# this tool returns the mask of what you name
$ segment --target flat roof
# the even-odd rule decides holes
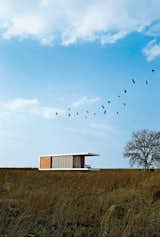
[[[52,157],[56,156],[60,156],[58,157],[63,156],[99,156],[99,154],[94,153],[90,153],[84,152],[82,153],[72,153],[60,154],[56,154],[42,155],[39,157],[43,157],[54,156]]]

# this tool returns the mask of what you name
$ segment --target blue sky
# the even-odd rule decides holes
[[[61,1],[30,1],[26,4],[19,5],[18,1],[14,0],[14,7],[8,0],[3,3],[0,12],[0,21],[1,25],[0,36],[0,86],[1,90],[0,97],[0,152],[0,166],[29,167],[37,167],[39,154],[82,152],[96,152],[102,156],[95,158],[87,158],[87,162],[94,167],[129,167],[127,160],[123,158],[123,147],[130,138],[132,131],[145,128],[155,130],[159,130],[160,73],[159,58],[160,54],[159,33],[160,26],[159,22],[160,16],[157,10],[160,5],[157,1],[153,1],[148,11],[143,15],[143,10],[149,2],[143,0],[139,8],[135,1],[118,1],[118,10],[115,1],[88,1],[88,3],[77,1]],[[105,116],[100,105],[105,105],[107,113]],[[131,81],[132,77],[137,82],[134,86]],[[111,105],[107,104],[107,100],[111,100]],[[155,73],[151,72],[152,68],[156,69]],[[71,118],[67,117],[68,113],[71,113]],[[127,88],[127,95],[123,92]],[[71,112],[68,112],[67,108],[71,108]],[[146,79],[150,84],[145,84]],[[122,104],[126,102],[126,108]],[[88,109],[89,115],[85,114]],[[78,110],[79,116],[75,115]],[[96,116],[92,115],[96,111]],[[115,21],[118,12],[118,16]]]

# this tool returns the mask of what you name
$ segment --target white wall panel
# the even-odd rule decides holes
[[[73,156],[54,156],[52,159],[52,168],[73,168]]]

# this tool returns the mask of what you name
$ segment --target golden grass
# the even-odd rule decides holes
[[[65,172],[39,171],[35,169],[0,169],[0,236],[15,237],[66,237],[138,237],[160,237],[160,171],[148,172],[141,170],[105,170],[93,172]]]

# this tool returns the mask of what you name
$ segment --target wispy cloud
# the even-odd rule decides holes
[[[24,113],[28,113],[28,112],[46,119],[51,119],[56,117],[57,116],[56,114],[63,116],[64,114],[64,110],[60,108],[55,107],[51,107],[43,106],[41,105],[38,99],[31,99],[17,98],[5,103],[4,107],[9,111],[5,112],[5,113],[9,114],[9,113],[14,111],[18,112],[19,111],[23,111]]]
[[[105,123],[100,123],[96,122],[98,123],[89,123],[84,126],[85,127],[78,128],[72,127],[66,128],[66,130],[72,133],[84,135],[101,136],[120,135],[120,131],[112,126],[112,125]]]
[[[63,108],[61,108],[57,106],[43,106],[37,98],[16,98],[14,99],[9,101],[3,104],[3,107],[5,114],[9,114],[15,111],[16,113],[20,112],[21,113],[28,113],[39,116],[46,119],[51,119],[56,117],[59,116],[63,117],[68,116],[68,112],[67,105],[62,107],[65,107]],[[96,103],[101,100],[100,99],[99,97],[87,97],[85,96],[75,101],[70,105],[73,109],[73,110],[85,105],[91,105]],[[4,113],[0,115],[0,118],[5,116]]]
[[[92,128],[97,129],[108,130],[112,130],[111,126],[101,123],[91,123],[89,126]]]
[[[29,107],[27,108],[31,107],[34,107],[39,105],[39,103],[38,99],[27,99],[21,98],[17,98],[13,100],[12,100],[5,104],[5,107],[12,110],[19,109],[23,109]]]
[[[98,97],[88,98],[90,97],[85,96],[81,98],[80,99],[75,101],[75,102],[72,103],[72,106],[76,108],[80,107],[84,105],[89,105],[94,104],[100,101],[100,98]]]
[[[36,0],[38,1],[30,0],[26,1],[12,0],[0,0],[0,28],[1,36],[6,39],[14,38],[15,37],[19,39],[31,38],[37,40],[43,44],[47,44],[49,45],[58,42],[64,45],[73,44],[79,40],[92,41],[98,41],[102,43],[114,43],[118,40],[123,38],[131,32],[139,32],[146,33],[146,27],[151,26],[150,33],[152,34],[153,23],[158,21],[160,18],[160,2],[157,0],[150,1],[142,0],[138,2],[135,0],[93,0],[86,1],[82,0],[58,0],[60,1],[52,0]],[[157,27],[156,30],[158,32]]]
[[[111,134],[111,133],[114,134],[118,134],[119,132],[120,131],[114,128],[112,128],[114,127],[106,123],[105,124],[103,123],[90,123],[89,126],[90,128],[101,131],[107,132]]]
[[[156,43],[158,42],[155,40],[153,40],[149,42],[143,50],[143,54],[146,56],[147,60],[148,61],[152,61],[156,59],[158,57],[160,57],[160,43]]]
[[[60,115],[58,116],[63,116],[65,112],[63,109],[50,107],[39,107],[35,109],[34,108],[34,112],[32,109],[32,112],[38,115],[43,118],[50,119],[52,119],[56,117],[56,114]]]
[[[5,121],[10,119],[10,113],[6,111],[1,111],[0,114],[0,120],[1,120]]]

